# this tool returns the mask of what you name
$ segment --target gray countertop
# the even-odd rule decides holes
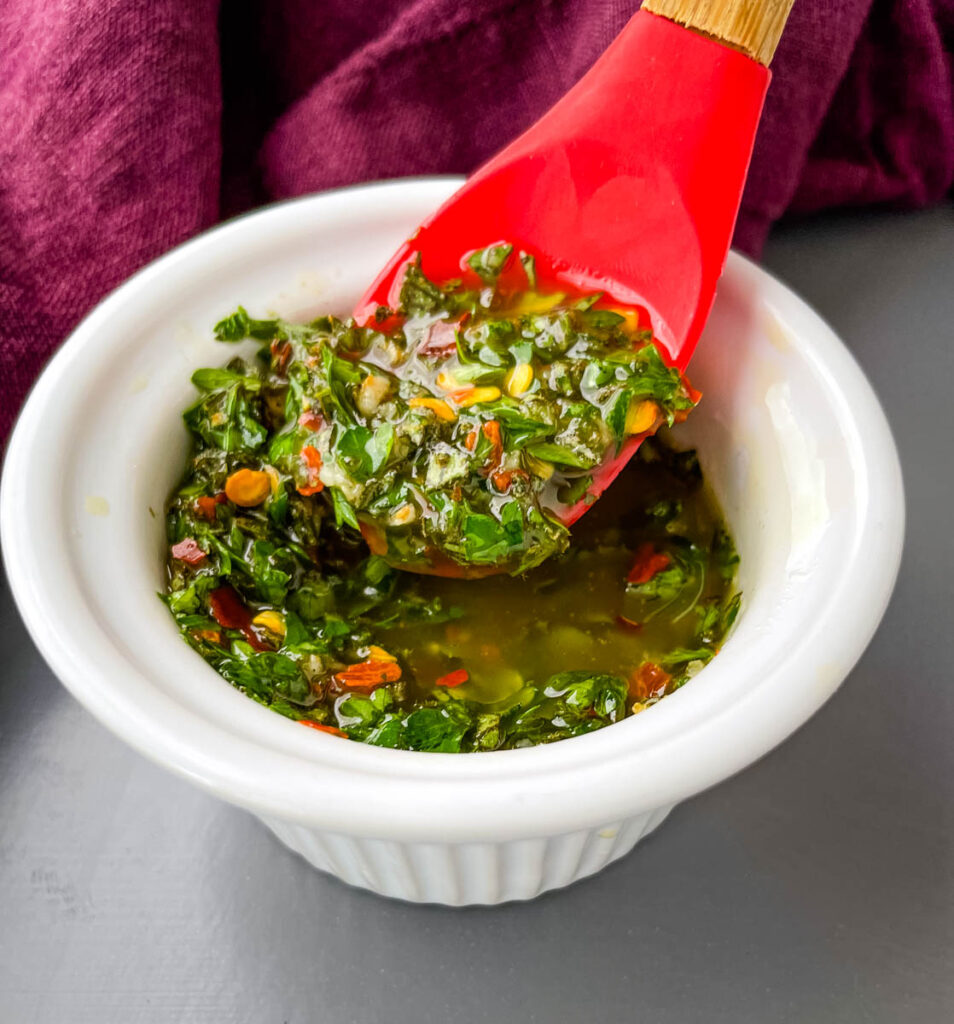
[[[528,904],[465,911],[397,904],[349,888],[301,863],[249,815],[212,799],[140,758],[97,724],[56,682],[28,639],[3,582],[0,595],[0,1016],[1,1024],[101,1024],[245,1022],[260,1024],[591,1022],[939,1022],[954,1019],[954,695],[948,630],[952,628],[954,551],[951,532],[954,377],[954,212],[944,209],[916,215],[850,214],[783,228],[770,241],[764,263],[823,313],[854,351],[886,405],[900,448],[908,499],[907,543],[898,588],[876,638],[837,696],[789,742],[738,777],[678,807],[661,829],[624,859],[596,877]]]

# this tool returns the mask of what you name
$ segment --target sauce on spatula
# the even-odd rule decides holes
[[[538,276],[533,256],[502,243],[462,256],[458,279],[433,282],[413,263],[406,270],[393,307],[379,307],[364,327],[325,316],[307,325],[235,321],[238,333],[271,336],[272,379],[284,424],[271,444],[270,462],[306,496],[326,491],[338,520],[360,529],[372,552],[397,567],[437,575],[476,577],[498,572],[521,573],[567,548],[569,524],[593,501],[592,480],[624,447],[687,415],[699,396],[656,344],[646,310],[609,305],[600,293],[578,294],[555,290]]]

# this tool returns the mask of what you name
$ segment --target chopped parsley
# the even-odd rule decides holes
[[[681,419],[697,398],[632,316],[604,307],[599,297],[539,293],[533,257],[499,245],[462,260],[462,282],[433,282],[411,264],[396,311],[381,306],[366,327],[325,315],[306,324],[250,317],[241,307],[215,327],[221,341],[262,341],[257,362],[240,359],[192,375],[200,396],[183,414],[194,444],[186,474],[167,509],[168,585],[164,598],[185,640],[229,682],[257,702],[319,731],[396,749],[455,752],[506,749],[578,736],[640,712],[689,680],[717,652],[741,607],[733,584],[739,556],[703,484],[697,459],[650,438],[597,507],[574,528],[572,547],[560,512],[592,497],[593,470],[626,438]],[[486,579],[448,579],[402,572],[400,568],[446,571],[453,577],[509,571]]]

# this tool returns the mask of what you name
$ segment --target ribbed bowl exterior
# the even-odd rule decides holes
[[[593,874],[624,855],[662,822],[672,807],[662,807],[633,818],[592,829],[548,837],[497,842],[403,842],[347,836],[266,817],[261,818],[279,840],[319,870],[332,874],[346,883],[391,898],[413,902],[456,906],[497,904],[530,899]]]

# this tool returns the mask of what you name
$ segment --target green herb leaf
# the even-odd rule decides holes
[[[566,466],[583,469],[587,469],[593,466],[593,459],[585,454],[571,449],[563,445],[555,443],[537,443],[531,445],[527,448],[528,452],[538,458]]]
[[[605,421],[610,428],[618,444],[625,438],[625,423],[632,398],[628,389],[624,387],[615,390],[607,401],[602,405]]]
[[[394,427],[389,423],[382,423],[376,429],[371,439],[366,443],[365,448],[370,460],[371,469],[372,473],[377,473],[387,462],[392,450],[395,436]]]
[[[716,530],[712,545],[713,558],[723,579],[727,582],[733,579],[736,573],[739,562],[739,557],[731,537],[725,529],[720,527]]]
[[[420,265],[420,253],[415,262],[407,265],[400,291],[400,306],[403,311],[409,314],[431,313],[441,309],[445,302],[445,292],[424,275]]]
[[[467,265],[471,267],[486,284],[494,285],[513,251],[513,246],[509,244],[498,244],[474,252],[466,259]]]
[[[590,309],[583,312],[584,323],[590,328],[594,328],[603,329],[615,327],[625,322],[625,316],[610,310],[600,310]]]
[[[472,725],[471,717],[464,708],[450,704],[443,707],[424,707],[411,713],[405,720],[402,746],[406,749],[431,752],[457,753],[461,750],[462,740]]]
[[[489,515],[477,513],[470,513],[464,516],[462,527],[462,545],[464,556],[467,560],[476,564],[493,563],[505,557],[511,547],[507,533],[500,521]]]
[[[592,484],[593,480],[592,476],[586,475],[577,477],[560,487],[557,493],[558,498],[564,505],[573,505],[579,502]]]
[[[242,384],[246,390],[254,392],[260,390],[261,382],[257,377],[247,375],[223,368],[202,368],[193,373],[191,380],[196,387],[207,391],[212,391],[222,388],[226,388],[234,384]]]
[[[216,340],[227,342],[235,342],[250,338],[254,338],[258,340],[270,340],[276,337],[286,337],[285,333],[280,326],[279,321],[273,320],[259,320],[251,318],[243,307],[239,306],[236,311],[216,324],[214,330]]]
[[[552,435],[555,429],[551,424],[533,419],[520,412],[518,408],[511,407],[501,402],[492,404],[484,407],[490,417],[497,419],[503,425],[504,446],[507,451],[522,449],[530,443]]]
[[[353,507],[337,487],[330,488],[333,504],[336,525],[339,527],[345,524],[352,526],[356,531],[360,528],[356,513]]]
[[[218,389],[201,398],[186,410],[183,415],[184,421],[192,433],[204,443],[227,452],[253,454],[267,441],[267,430],[259,418],[261,414],[257,393],[258,387],[251,388],[245,382],[245,378],[240,375],[240,379],[224,389]]]
[[[237,642],[232,645],[235,656],[223,658],[216,667],[225,678],[250,694],[268,703],[277,696],[304,707],[308,707],[315,703],[315,696],[295,661],[281,654],[270,652],[253,653],[247,644]]]
[[[500,379],[504,374],[505,365],[496,366],[486,365],[478,361],[473,363],[454,366],[451,371],[455,379],[462,383],[486,384]]]
[[[627,592],[633,595],[637,595],[647,601],[659,601],[668,603],[674,600],[686,586],[689,580],[689,576],[685,569],[677,563],[672,563],[669,567],[658,572],[647,582],[640,584],[628,584]]]
[[[363,375],[348,362],[336,356],[330,346],[325,345],[321,351],[322,365],[326,380],[327,390],[323,398],[330,403],[333,409],[346,424],[355,425],[357,420],[353,405],[347,390],[347,386],[359,383]]]
[[[684,667],[691,662],[696,661],[708,663],[714,655],[712,647],[689,648],[679,647],[674,649],[661,659],[660,665],[668,671],[673,672]]]
[[[339,462],[347,468],[353,478],[360,481],[366,480],[372,472],[372,459],[367,449],[368,443],[372,441],[374,435],[369,428],[362,426],[354,426],[342,432],[336,443],[336,454]]]
[[[525,273],[529,289],[535,290],[537,286],[537,280],[535,259],[532,255],[520,250],[519,257],[520,261]]]
[[[654,503],[645,509],[645,513],[647,517],[661,524],[669,524],[680,516],[682,512],[682,502],[677,499],[663,499]]]

